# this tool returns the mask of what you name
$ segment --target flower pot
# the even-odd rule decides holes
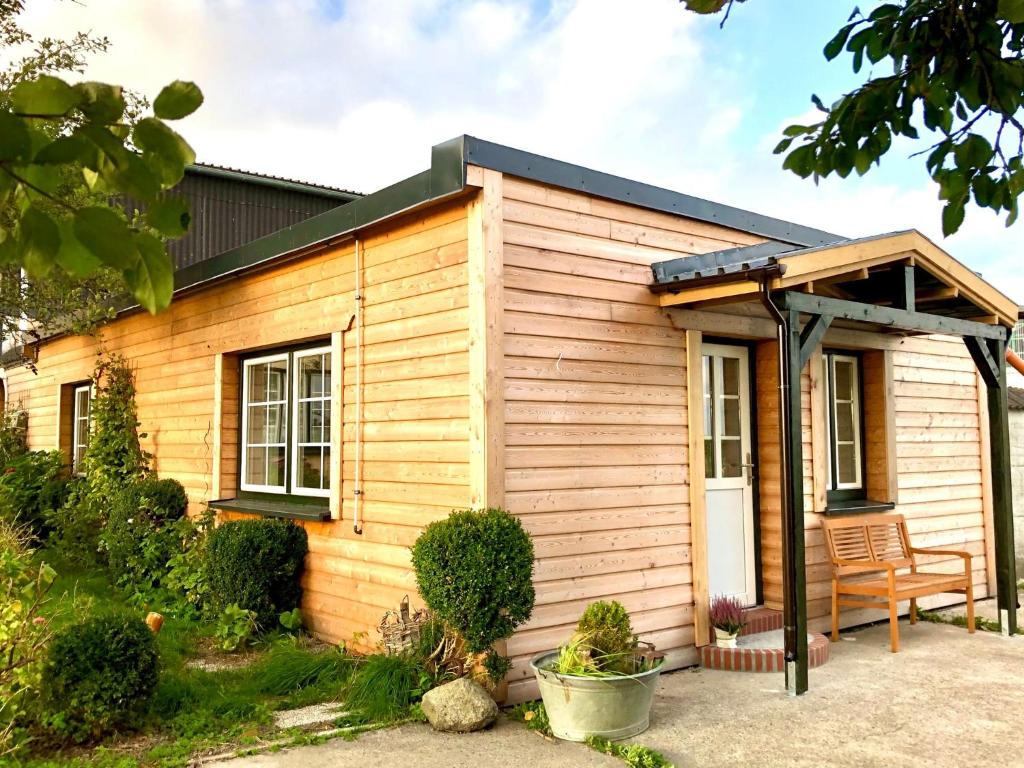
[[[645,731],[649,725],[649,715],[657,682],[664,662],[660,658],[654,668],[637,674],[602,678],[559,674],[546,668],[558,659],[557,650],[538,655],[531,661],[553,734],[560,739],[581,742],[593,734],[612,740],[624,739]]]
[[[724,648],[729,648],[733,649],[737,647],[737,643],[738,633],[729,633],[717,627],[714,628],[717,647]]]

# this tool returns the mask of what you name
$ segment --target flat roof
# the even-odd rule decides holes
[[[356,198],[346,204],[180,270],[175,274],[175,291],[182,291],[262,265],[284,256],[351,235],[361,229],[391,217],[459,194],[466,188],[467,166],[474,165],[531,180],[657,211],[686,217],[758,235],[770,240],[798,247],[815,247],[842,240],[840,236],[813,228],[602,172],[464,135],[433,146],[429,169],[371,194]]]

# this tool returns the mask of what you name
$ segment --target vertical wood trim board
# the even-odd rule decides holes
[[[995,536],[991,460],[991,453],[987,386],[979,372],[976,376],[978,403],[979,439],[982,503],[985,537],[986,580],[990,594],[995,594],[996,588]]]
[[[865,351],[862,359],[864,430],[864,443],[867,470],[865,480],[865,487],[868,498],[881,501],[898,502],[898,473],[896,438],[896,409],[892,352],[888,350]]]
[[[329,468],[330,488],[330,499],[329,504],[331,520],[341,520],[343,482],[342,478],[344,413],[343,407],[344,343],[344,334],[338,330],[331,333],[331,408],[332,414],[330,439],[331,455]]]
[[[691,534],[692,579],[694,606],[694,621],[695,645],[699,647],[710,643],[706,513],[705,490],[703,387],[702,376],[702,331],[688,330],[686,334],[687,422],[688,426],[689,494]]]
[[[881,352],[882,396],[884,407],[884,433],[886,484],[887,493],[883,500],[898,503],[898,469],[896,439],[896,414],[893,354],[891,350],[885,350]]]
[[[468,206],[468,265],[470,421],[470,491],[472,505],[479,507],[504,506],[505,469],[503,347],[503,219],[502,208],[503,182],[501,173],[485,169],[482,174],[482,190]]]
[[[813,486],[811,512],[824,512],[827,506],[828,452],[826,429],[825,398],[823,375],[823,354],[820,345],[812,354],[808,362],[808,370],[810,385],[810,410],[811,454]]]
[[[211,479],[211,499],[221,499],[221,483],[223,448],[223,410],[224,388],[224,353],[216,353],[214,367],[214,389],[213,420],[212,428],[213,436]]]

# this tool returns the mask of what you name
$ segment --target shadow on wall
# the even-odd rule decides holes
[[[1011,470],[1012,478],[1014,526],[1017,574],[1024,574],[1024,522],[1024,389],[1012,386],[1008,388],[1009,427],[1011,450]]]

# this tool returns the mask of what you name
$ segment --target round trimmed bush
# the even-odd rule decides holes
[[[55,635],[50,646],[41,686],[48,721],[57,732],[78,742],[98,737],[110,731],[134,726],[145,709],[158,681],[158,652],[153,635],[141,618],[126,614],[114,614],[94,617],[64,628]]]
[[[208,584],[215,610],[219,613],[232,604],[254,612],[260,629],[266,630],[277,626],[279,615],[299,607],[302,593],[300,581],[308,548],[306,532],[302,527],[282,520],[266,519],[252,519],[227,522],[210,531],[206,547],[206,569]]]
[[[532,542],[518,519],[502,509],[488,509],[481,511],[457,511],[448,517],[427,526],[412,548],[412,559],[421,596],[434,614],[460,633],[471,653],[487,652],[495,641],[510,636],[516,627],[530,618],[534,604],[535,594],[532,580],[534,553]]]
[[[161,520],[172,521],[182,518],[187,513],[188,503],[188,498],[185,490],[181,483],[172,478],[158,479],[152,476],[137,482],[136,487],[136,492],[139,498],[141,506],[148,510],[153,517]]]
[[[598,601],[588,605],[578,623],[577,632],[587,637],[587,642],[600,656],[613,656],[629,653],[635,647],[635,640],[628,613],[618,601]]]

